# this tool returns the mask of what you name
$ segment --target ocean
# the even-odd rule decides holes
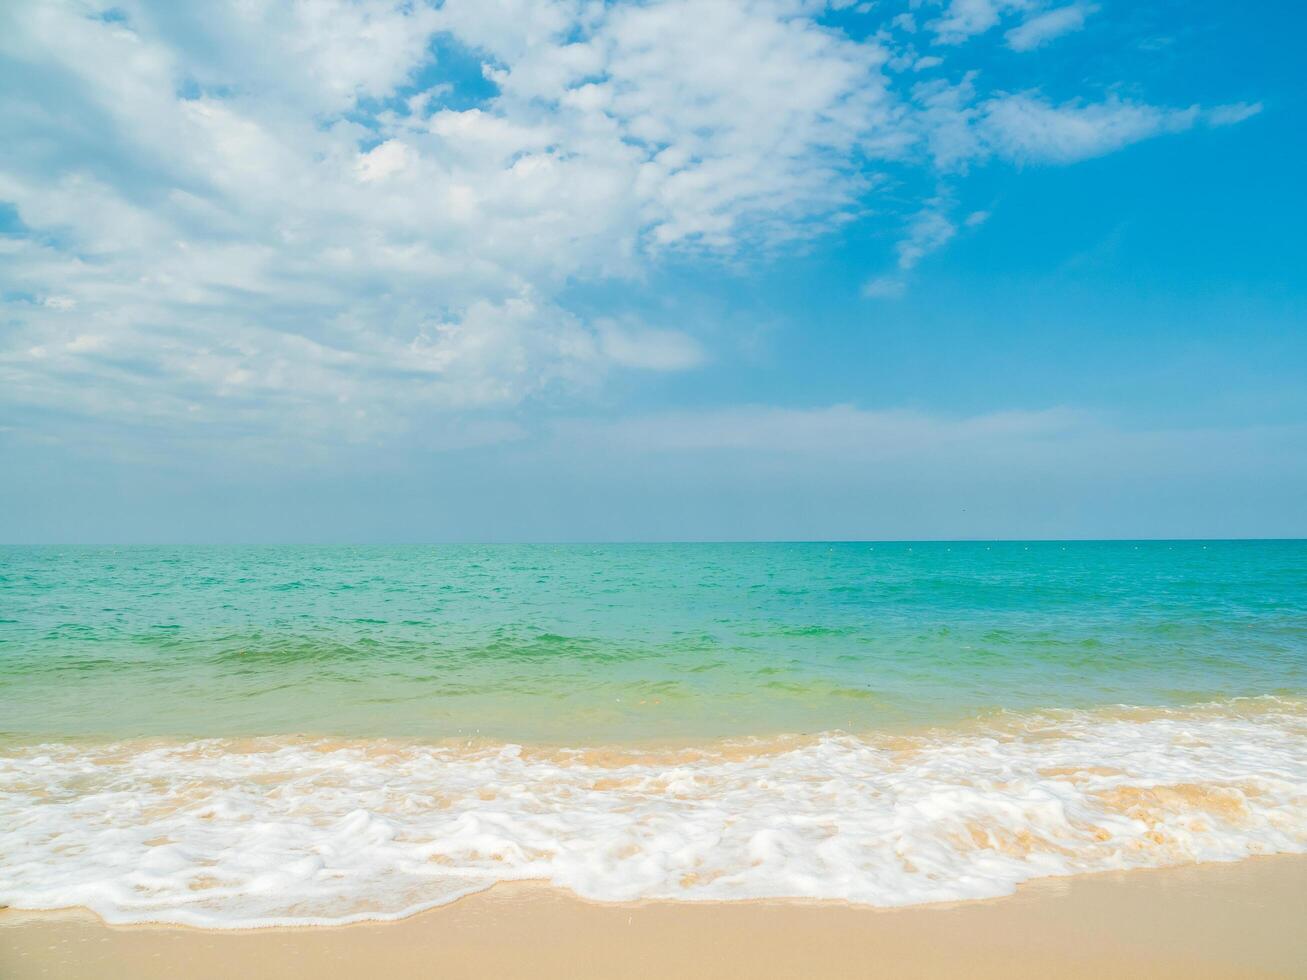
[[[0,904],[32,909],[85,906],[112,922],[162,921],[222,928],[396,918],[508,880],[541,879],[595,900],[808,898],[888,906],[1000,896],[1031,878],[1307,851],[1307,541],[1182,541],[292,547],[0,547]]]

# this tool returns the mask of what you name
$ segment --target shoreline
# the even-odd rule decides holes
[[[394,978],[425,976],[569,977],[579,975],[752,977],[939,976],[964,972],[971,977],[1147,975],[1161,977],[1307,977],[1307,855],[1273,855],[1236,861],[1040,879],[1022,884],[1011,897],[878,909],[841,902],[779,900],[598,903],[536,881],[508,883],[399,920],[344,925],[221,930],[154,924],[108,926],[87,910],[40,912],[0,909],[0,974],[9,980],[43,977],[150,978],[253,976],[283,978],[378,975]]]
[[[351,919],[398,918],[503,881],[547,881],[600,901],[656,899],[729,902],[770,897],[843,900],[875,908],[1001,897],[1019,883],[1043,877],[1307,852],[1307,763],[1303,755],[1304,704],[1260,699],[1245,706],[1218,704],[1182,712],[1153,709],[1013,717],[969,732],[939,733],[932,738],[829,736],[753,740],[682,750],[556,749],[517,745],[434,748],[411,742],[265,738],[174,744],[53,745],[0,755],[0,781],[13,788],[0,805],[9,856],[0,899],[29,908],[87,907],[111,922],[158,922],[220,928],[342,924]]]

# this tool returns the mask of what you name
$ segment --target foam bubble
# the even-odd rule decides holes
[[[1030,878],[1307,851],[1307,705],[1268,697],[1184,711],[1071,712],[1010,717],[981,727],[911,736],[846,735],[730,742],[683,750],[561,749],[290,738],[98,745],[47,744],[0,753],[0,901],[17,908],[89,907],[110,922],[158,921],[217,927],[328,923],[399,917],[511,879],[543,879],[596,900],[803,897],[888,906],[998,896]]]

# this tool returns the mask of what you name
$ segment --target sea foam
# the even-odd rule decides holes
[[[891,906],[1000,896],[1031,878],[1307,851],[1307,705],[1261,697],[1191,709],[1040,713],[909,736],[842,734],[726,742],[690,749],[546,749],[521,746],[300,738],[29,746],[0,752],[0,902],[30,910],[84,905],[114,923],[154,921],[216,927],[322,924],[401,917],[511,879],[542,879],[594,900],[808,898]]]

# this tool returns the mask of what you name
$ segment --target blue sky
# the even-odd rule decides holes
[[[677,0],[607,4],[577,0],[341,0],[193,5],[49,0],[0,12],[0,541],[237,541],[1235,536],[1307,536],[1307,307],[1302,74],[1296,44],[1305,18],[1296,6],[991,0],[849,3],[802,0]]]

